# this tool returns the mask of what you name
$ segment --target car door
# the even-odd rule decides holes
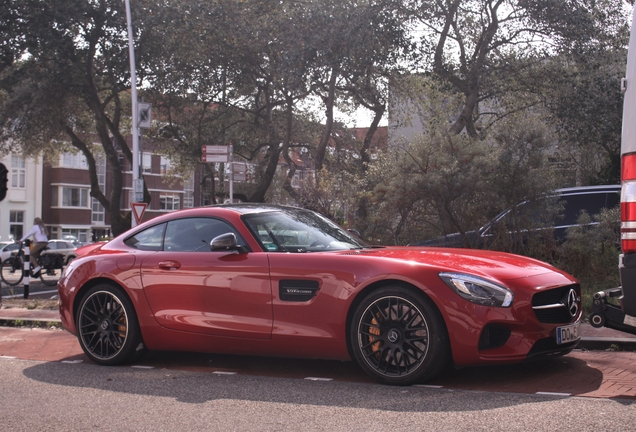
[[[270,338],[272,330],[272,296],[267,255],[262,252],[210,251],[209,245],[212,238],[232,231],[242,241],[237,231],[227,222],[213,218],[185,218],[168,222],[161,250],[144,258],[141,264],[141,274],[144,291],[156,319],[161,325],[171,329],[222,336],[252,338]]]

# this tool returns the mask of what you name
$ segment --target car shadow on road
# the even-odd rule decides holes
[[[470,367],[452,371],[430,381],[429,384],[443,385],[445,387],[461,389],[507,392],[528,393],[551,393],[576,395],[584,395],[599,389],[603,382],[603,373],[599,370],[589,366],[584,360],[569,356],[548,358],[517,364],[489,366]]]
[[[38,381],[73,387],[102,389],[111,391],[172,398],[187,403],[203,403],[213,400],[227,399],[372,409],[405,412],[448,412],[490,409],[540,402],[566,397],[563,393],[582,394],[598,388],[602,379],[601,372],[587,366],[584,361],[566,357],[519,365],[474,367],[448,372],[423,386],[395,387],[376,384],[352,362],[342,362],[221,355],[153,352],[137,364],[131,366],[103,367],[88,363],[74,363],[80,358],[67,359],[67,363],[43,363],[24,369],[25,376]],[[457,403],[462,390],[491,392],[487,398],[470,398],[470,403]],[[569,382],[571,391],[567,391],[557,382]],[[536,392],[555,393],[550,395]],[[321,381],[330,378],[334,381]]]

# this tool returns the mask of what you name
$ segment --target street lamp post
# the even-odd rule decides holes
[[[141,196],[141,201],[137,192],[139,183],[143,185],[140,177],[139,154],[139,138],[138,115],[138,107],[136,83],[136,71],[134,50],[133,37],[133,32],[131,15],[130,0],[125,0],[128,38],[129,42],[129,50],[131,77],[132,116],[132,135],[133,147],[132,151],[133,161],[133,187],[134,201],[138,202],[143,201],[143,193]],[[131,216],[131,226],[136,226],[135,218]]]

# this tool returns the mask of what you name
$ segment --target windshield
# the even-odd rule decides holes
[[[246,215],[244,217],[245,222],[265,250],[272,252],[306,252],[329,251],[360,249],[370,247],[363,242],[324,217],[311,211],[299,209],[284,210]]]

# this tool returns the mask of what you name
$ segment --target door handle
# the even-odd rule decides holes
[[[158,263],[159,268],[167,270],[175,270],[180,268],[181,264],[180,263],[176,261],[169,260],[167,261],[162,261]]]

